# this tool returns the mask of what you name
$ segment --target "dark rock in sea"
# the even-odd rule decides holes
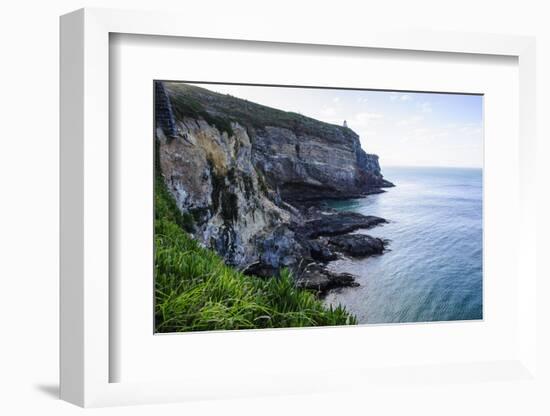
[[[346,235],[335,236],[328,239],[329,243],[345,254],[354,257],[364,257],[383,253],[385,246],[385,240],[362,234],[348,234]]]
[[[385,179],[383,179],[382,178],[380,187],[395,187],[395,184]]]
[[[358,213],[350,212],[340,212],[334,214],[324,215],[317,219],[306,221],[303,226],[299,227],[296,232],[304,235],[311,239],[321,236],[332,236],[346,234],[359,229],[368,229],[380,224],[387,223],[385,219],[374,216],[366,216]]]
[[[313,262],[312,264],[308,265],[296,281],[298,287],[317,291],[322,296],[332,289],[344,287],[355,287],[360,285],[355,280],[354,276],[348,273],[337,273],[329,271],[322,265]]]
[[[318,261],[325,262],[335,260],[338,258],[337,254],[332,251],[329,247],[327,241],[314,240],[309,241],[310,254],[313,259]]]

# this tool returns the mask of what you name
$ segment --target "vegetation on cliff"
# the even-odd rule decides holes
[[[166,83],[166,88],[171,92],[170,97],[172,106],[177,119],[181,120],[185,117],[196,118],[202,118],[210,124],[231,135],[231,122],[236,121],[247,127],[261,130],[268,126],[284,128],[291,130],[297,134],[308,134],[326,137],[328,140],[332,137],[358,137],[350,128],[327,123],[293,112],[285,111],[256,103],[226,94],[222,94],[203,88],[183,83]]]
[[[356,318],[341,307],[326,307],[312,292],[297,288],[291,274],[286,270],[281,271],[280,276],[266,279],[246,275],[224,264],[223,260],[213,251],[202,247],[186,232],[193,229],[192,219],[182,215],[164,183],[162,177],[158,174],[155,186],[155,328],[157,332],[174,332],[237,329],[275,328],[357,324]]]

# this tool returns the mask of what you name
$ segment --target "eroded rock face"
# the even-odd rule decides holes
[[[290,223],[290,213],[276,206],[268,194],[261,189],[259,175],[251,162],[251,143],[245,129],[234,122],[232,136],[220,132],[203,120],[183,119],[176,122],[178,133],[177,137],[169,138],[164,135],[162,130],[157,130],[157,137],[159,141],[160,165],[166,183],[181,210],[192,214],[197,228],[196,237],[205,245],[216,250],[229,264],[240,265],[257,260],[257,247],[252,243],[263,236],[268,237],[278,225]]]
[[[378,191],[384,184],[378,163],[378,156],[368,155],[360,148],[359,138],[352,130],[335,126],[328,131],[320,129],[317,135],[295,132],[286,128],[267,126],[262,130],[256,130],[253,148],[254,162],[264,173],[271,186],[278,189],[283,199],[291,202],[318,199],[361,196],[373,191]]]

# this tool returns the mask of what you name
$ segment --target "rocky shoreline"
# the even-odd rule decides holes
[[[297,285],[302,288],[316,291],[321,297],[327,294],[330,290],[343,287],[352,287],[359,286],[354,276],[348,273],[336,273],[327,267],[331,261],[347,257],[360,258],[383,254],[389,241],[363,234],[351,234],[358,230],[366,230],[387,223],[385,219],[374,216],[367,216],[352,212],[333,212],[322,212],[295,229],[299,239],[306,242],[309,252],[305,258],[310,261],[298,272]]]
[[[336,273],[328,268],[329,262],[347,257],[360,258],[383,254],[390,241],[363,234],[351,234],[358,230],[366,230],[387,223],[385,219],[374,216],[366,216],[358,213],[343,211],[341,212],[313,205],[306,209],[302,208],[302,221],[290,225],[289,230],[293,233],[292,239],[298,243],[297,248],[300,254],[300,261],[289,266],[296,276],[296,283],[298,287],[315,291],[321,297],[325,296],[330,290],[345,287],[354,287],[359,286],[354,276],[348,273]],[[242,270],[247,274],[267,278],[277,274],[278,269],[261,260],[247,266]],[[284,249],[284,239],[278,239],[279,250]]]

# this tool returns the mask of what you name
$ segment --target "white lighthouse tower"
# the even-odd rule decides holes
[[[343,125],[343,127],[348,128],[348,125],[346,120],[344,120]]]

